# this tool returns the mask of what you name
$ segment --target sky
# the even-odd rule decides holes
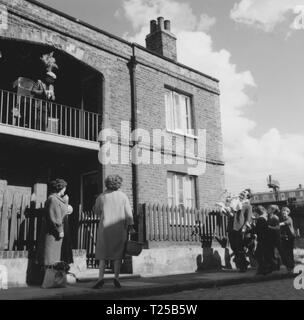
[[[206,73],[216,77],[220,80],[222,122],[224,142],[225,172],[226,189],[234,194],[249,186],[253,191],[267,190],[266,179],[270,173],[281,183],[281,189],[294,188],[304,183],[304,110],[303,106],[304,90],[304,0],[116,0],[41,0],[41,2],[60,10],[118,36],[143,45],[145,37],[148,33],[150,20],[162,16],[171,20],[172,30],[177,35],[178,61]]]

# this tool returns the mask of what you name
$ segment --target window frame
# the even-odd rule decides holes
[[[182,205],[186,209],[196,209],[198,204],[197,193],[197,185],[196,176],[190,175],[183,173],[168,171],[167,174],[167,197],[168,205],[175,207],[178,207]],[[178,179],[182,179],[182,191],[179,184],[181,180]],[[181,202],[180,200],[180,194],[181,190],[183,197]],[[169,189],[169,181],[171,181],[171,187]],[[188,183],[188,189],[186,188]],[[189,202],[192,204],[189,206]],[[171,180],[170,179],[171,176]]]
[[[182,91],[172,88],[165,86],[165,104],[166,126],[167,132],[168,132],[184,136],[193,138],[197,138],[197,134],[195,126],[195,118],[193,104],[193,96]],[[186,126],[186,130],[180,129],[176,129],[176,120],[177,122],[176,113],[176,108],[174,102],[174,95],[185,97],[185,114],[186,118],[185,120]],[[168,104],[168,100],[171,104],[169,108]],[[166,97],[170,96],[170,100]],[[169,113],[170,110],[170,115]]]

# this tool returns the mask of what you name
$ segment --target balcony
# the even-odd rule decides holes
[[[99,131],[101,127],[101,115],[97,113],[87,111],[77,108],[63,105],[45,100],[37,99],[33,97],[19,94],[4,90],[0,90],[0,128],[6,127],[7,130],[1,130],[1,133],[13,134],[17,132],[23,136],[60,143],[64,143],[77,140],[79,145],[86,146],[85,142],[94,149],[99,148],[97,143]],[[46,139],[41,138],[43,135]]]

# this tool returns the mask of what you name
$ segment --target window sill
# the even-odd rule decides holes
[[[189,134],[182,133],[177,131],[167,129],[167,132],[171,134],[182,136],[188,138],[194,139],[197,140],[198,138],[198,136]]]

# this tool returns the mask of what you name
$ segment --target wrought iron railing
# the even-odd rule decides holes
[[[25,96],[4,90],[0,90],[0,124],[16,126],[21,128],[41,131],[63,136],[70,137],[92,141],[98,141],[98,135],[101,125],[101,116],[100,114],[87,111],[44,100],[39,99],[29,96]]]

